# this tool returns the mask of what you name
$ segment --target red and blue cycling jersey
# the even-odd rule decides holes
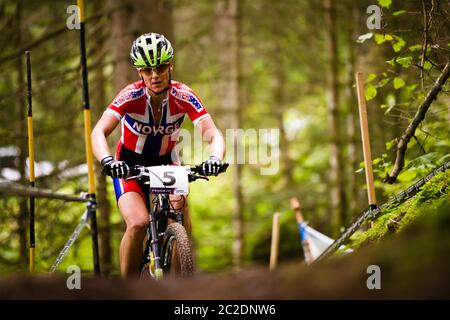
[[[178,154],[172,155],[172,151],[176,145],[180,130],[186,114],[187,114],[195,126],[199,121],[209,116],[201,101],[190,87],[176,81],[171,81],[167,96],[162,105],[160,123],[155,124],[149,96],[143,81],[138,81],[125,87],[115,98],[105,111],[111,114],[121,121],[121,137],[117,146],[116,159],[124,161],[129,165],[141,164],[146,166],[155,165],[179,164]],[[136,181],[113,178],[117,202],[122,194],[132,191],[137,192],[147,201],[146,193]]]
[[[155,123],[152,110],[150,103],[150,97],[147,92],[144,82],[141,80],[125,87],[115,98],[105,111],[113,115],[121,121],[121,129],[122,133],[117,150],[119,153],[122,145],[134,152],[141,155],[155,157],[164,155],[172,151],[176,144],[180,132],[180,128],[184,120],[186,113],[195,125],[201,120],[209,116],[201,101],[191,88],[181,83],[172,80],[169,86],[168,94],[162,105],[161,118],[159,123]]]

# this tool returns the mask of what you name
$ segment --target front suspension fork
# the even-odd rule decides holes
[[[154,274],[157,280],[158,279],[162,278],[162,272],[160,256],[159,249],[159,238],[157,232],[155,215],[155,211],[154,209],[150,209],[149,216],[149,229],[150,233],[148,236],[150,240],[151,251],[153,252],[154,264]],[[148,253],[151,255],[152,253]]]

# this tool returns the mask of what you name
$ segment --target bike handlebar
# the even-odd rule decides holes
[[[203,179],[209,181],[209,178],[203,174],[203,170],[202,165],[199,165],[195,166],[185,166],[189,169],[188,178],[189,183],[198,179]],[[126,180],[137,180],[143,177],[143,173],[146,172],[146,171],[148,167],[139,165],[136,165],[129,168],[130,169],[128,174],[126,178]],[[226,172],[227,169],[229,165],[228,163],[223,163],[220,168],[218,174]]]

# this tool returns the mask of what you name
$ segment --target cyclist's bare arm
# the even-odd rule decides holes
[[[106,138],[107,138],[120,122],[116,117],[110,114],[105,112],[95,126],[91,134],[91,137],[93,152],[98,161],[100,161],[104,158],[111,155]]]
[[[198,123],[196,127],[201,132],[203,139],[207,141],[210,147],[210,155],[217,157],[222,160],[223,160],[225,152],[225,143],[222,135],[216,127],[214,121],[210,117],[206,117]]]

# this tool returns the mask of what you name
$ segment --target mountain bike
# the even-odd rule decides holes
[[[147,239],[141,263],[141,279],[150,277],[160,280],[164,275],[171,274],[186,277],[193,275],[194,269],[190,240],[183,225],[183,215],[181,211],[175,210],[169,198],[169,194],[187,195],[189,191],[189,183],[199,179],[210,180],[203,173],[202,166],[152,166],[148,167],[136,165],[131,168],[126,180],[135,180],[149,187],[144,189],[148,191],[147,198],[149,221],[147,232]],[[224,163],[218,173],[222,173],[226,171],[228,164]],[[169,224],[169,219],[176,221]]]

